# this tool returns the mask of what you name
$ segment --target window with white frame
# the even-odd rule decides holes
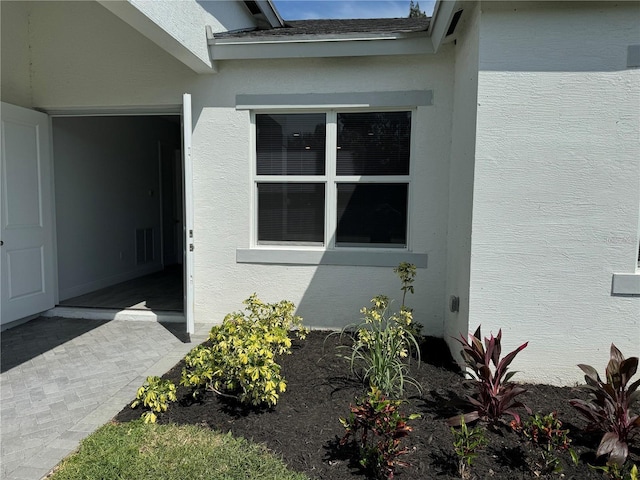
[[[411,111],[330,111],[321,112],[293,113],[255,113],[255,209],[256,213],[255,240],[256,245],[304,245],[333,247],[378,247],[407,248],[408,236],[411,127]]]

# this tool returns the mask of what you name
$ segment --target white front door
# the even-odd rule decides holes
[[[182,123],[183,155],[183,177],[184,187],[183,191],[184,199],[184,277],[184,313],[186,321],[186,329],[188,334],[193,334],[195,330],[194,309],[194,285],[193,281],[194,261],[194,218],[193,213],[192,170],[191,147],[192,125],[191,94],[183,94],[183,101]]]
[[[53,204],[52,171],[49,136],[49,117],[45,114],[2,102],[1,107],[0,220],[0,323],[3,324],[53,308],[55,301],[55,270],[53,240]]]

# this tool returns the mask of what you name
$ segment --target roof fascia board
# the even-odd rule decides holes
[[[216,38],[214,33],[208,41],[209,45],[252,44],[274,44],[297,43],[325,43],[364,40],[397,40],[415,38],[423,38],[426,42],[427,34],[424,32],[404,32],[372,33],[361,32],[359,33],[323,34],[285,35],[287,36],[235,37],[226,37]]]
[[[327,57],[398,55],[429,54],[434,52],[431,44],[425,35],[407,37],[344,38],[322,39],[293,39],[289,38],[284,41],[248,41],[217,43],[211,45],[211,58],[215,61],[222,60],[280,58]]]
[[[434,8],[434,12],[428,29],[431,37],[434,53],[438,51],[440,47],[443,43],[450,24],[454,14],[461,8],[461,2],[454,0],[438,0]]]
[[[258,7],[261,11],[272,28],[283,27],[285,23],[274,5],[271,0],[255,0]]]
[[[96,0],[105,8],[146,37],[197,73],[215,73],[215,65],[210,61],[204,60],[193,52],[181,42],[148,17],[134,5],[127,0],[114,1],[110,0]],[[206,38],[206,33],[202,31],[203,38]]]

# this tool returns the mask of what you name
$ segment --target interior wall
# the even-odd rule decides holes
[[[173,143],[178,149],[180,139],[178,123],[169,122],[158,117],[57,117],[53,119],[53,148],[54,162],[59,293],[60,301],[160,269],[162,264],[161,249],[161,204],[158,141]],[[143,264],[137,264],[136,241],[136,229],[153,228],[153,260]]]

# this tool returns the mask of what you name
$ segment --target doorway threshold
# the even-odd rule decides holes
[[[103,308],[75,307],[57,306],[42,313],[41,316],[48,317],[55,317],[76,318],[94,320],[121,320],[150,321],[174,323],[186,323],[185,317],[183,312],[169,311],[157,311],[133,309],[113,309]]]

